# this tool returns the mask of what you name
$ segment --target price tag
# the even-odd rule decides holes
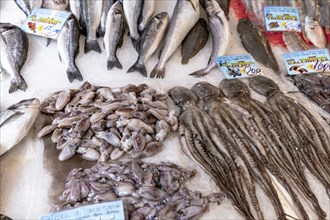
[[[253,58],[250,54],[246,54],[242,55],[222,56],[216,57],[215,61],[222,71],[227,79],[238,78],[242,78],[254,76],[261,74],[262,72]]]
[[[26,32],[32,34],[41,36],[49,38],[56,39],[58,36],[67,19],[68,19],[72,12],[46,9],[39,8],[34,10],[24,23],[21,29]]]
[[[329,54],[327,49],[316,49],[318,50],[313,50],[303,51],[299,52],[287,53],[283,55],[285,60],[287,70],[289,75],[303,74],[310,73],[323,72],[330,71],[330,61]]]
[[[264,6],[265,23],[267,32],[268,31],[292,31],[301,32],[301,26],[298,9],[294,7],[282,7],[270,6],[266,6],[265,8]]]
[[[69,210],[61,211],[63,212],[58,212],[47,215],[40,218],[42,220],[125,220],[125,215],[124,210],[123,203],[120,199],[119,201],[108,202],[85,206]]]

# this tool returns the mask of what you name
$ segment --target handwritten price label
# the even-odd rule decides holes
[[[57,38],[66,21],[71,14],[71,12],[46,9],[42,9],[38,8],[40,9],[35,9],[27,19],[23,25],[21,29],[26,32],[32,34],[41,36],[54,39],[58,39]]]
[[[289,75],[305,74],[310,73],[325,72],[330,71],[330,59],[329,54],[327,49],[319,49],[315,50],[311,50],[299,52],[287,53],[283,55],[285,60],[286,65],[288,72]]]
[[[264,11],[266,30],[269,31],[292,31],[301,32],[301,26],[298,9],[294,7],[284,7],[266,6],[265,8],[264,6]]]
[[[116,201],[96,204],[92,205],[85,206],[69,210],[67,210],[60,212],[54,213],[41,217],[40,220],[96,220],[94,219],[101,220],[123,220],[125,219],[125,215],[124,210],[123,203],[120,199],[120,201]]]
[[[242,78],[255,76],[261,74],[262,72],[253,58],[250,54],[244,54],[244,55],[222,56],[217,57],[215,60],[217,64],[227,79],[238,78]]]

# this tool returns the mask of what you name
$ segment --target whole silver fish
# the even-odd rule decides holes
[[[110,70],[115,67],[122,69],[122,65],[120,63],[116,55],[116,52],[117,48],[121,47],[123,42],[123,37],[125,30],[125,22],[123,8],[122,4],[118,1],[114,3],[107,14],[106,29],[104,37],[104,46],[106,51],[107,59],[107,69]]]
[[[14,0],[17,6],[24,12],[26,16],[29,16],[34,9],[39,8],[42,6],[42,0]]]
[[[29,99],[27,100],[23,100],[9,107],[4,111],[0,113],[0,131],[1,135],[0,142],[0,156],[7,152],[9,150],[20,142],[27,134],[34,123],[35,119],[36,119],[39,112],[40,102],[38,99]]]
[[[137,42],[140,37],[138,30],[138,20],[141,12],[143,0],[123,0],[123,8],[127,24],[128,24],[129,29],[129,33],[134,47],[135,47]]]
[[[295,32],[283,32],[282,35],[283,40],[285,44],[290,52],[295,52],[308,50],[309,48],[308,46],[300,36]]]
[[[6,71],[10,74],[11,78],[11,84],[9,89],[9,93],[15,92],[19,89],[24,91],[27,89],[27,85],[25,81],[20,74],[20,72],[27,58],[28,49],[29,45],[29,41],[27,36],[25,32],[24,32],[18,27],[9,23],[0,23],[0,28],[1,54],[1,63]]]
[[[139,56],[136,62],[133,66],[129,68],[127,72],[133,72],[137,71],[138,72],[142,75],[146,77],[147,77],[147,72],[145,66],[145,64],[155,51],[158,47],[164,35],[169,22],[169,17],[167,13],[166,12],[162,12],[153,17],[144,31],[139,42],[138,49]]]
[[[207,74],[216,67],[215,60],[216,56],[221,56],[225,54],[229,43],[230,35],[229,23],[223,10],[219,6],[215,0],[205,0],[207,14],[209,21],[209,25],[211,33],[212,39],[212,51],[207,67],[189,74],[196,77],[201,77]]]
[[[99,53],[101,53],[101,49],[97,40],[96,33],[98,27],[100,23],[101,16],[103,4],[103,0],[92,1],[90,0],[83,0],[81,1],[82,11],[82,15],[80,19],[84,21],[80,23],[83,23],[82,27],[84,30],[84,26],[85,26],[87,34],[85,44],[84,52],[87,53],[93,50]]]
[[[68,0],[43,0],[43,8],[45,8],[55,10],[66,10],[68,8],[69,2]]]
[[[57,39],[57,47],[60,59],[66,66],[67,68],[67,76],[70,82],[71,82],[75,79],[76,79],[82,82],[83,78],[78,68],[75,63],[75,59],[77,56],[79,52],[79,42],[80,32],[79,28],[78,23],[74,17],[72,17],[72,18],[68,20],[62,29]]]
[[[169,29],[166,34],[165,41],[161,50],[160,57],[158,62],[152,71],[150,75],[151,78],[155,77],[160,78],[164,78],[165,74],[165,65],[167,62],[177,49],[184,39],[185,37],[197,22],[200,16],[200,5],[198,0],[177,0],[176,5],[174,9],[173,16],[171,20],[169,25]]]
[[[153,14],[154,10],[155,0],[145,0],[143,1],[142,16],[142,20],[139,25],[138,27],[139,31],[141,31],[145,29]]]
[[[117,0],[104,0],[103,2],[103,6],[102,11],[100,24],[97,31],[97,35],[103,37],[104,37],[106,29],[106,25],[107,17],[109,11],[111,7],[114,3]]]

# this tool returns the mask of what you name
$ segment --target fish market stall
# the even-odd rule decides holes
[[[260,11],[254,11],[257,7],[253,1],[235,1],[195,0],[145,1],[144,5],[139,5],[139,1],[60,1],[44,0],[43,8],[63,10],[69,7],[76,18],[70,17],[56,40],[25,33],[19,30],[31,12],[21,1],[0,1],[1,59],[0,103],[1,116],[0,129],[1,148],[0,153],[0,213],[15,219],[36,219],[55,211],[68,210],[74,207],[121,199],[129,204],[125,211],[134,219],[158,218],[207,219],[330,219],[330,173],[329,166],[330,130],[329,97],[323,94],[329,91],[329,74],[288,76],[283,54],[313,48],[329,48],[330,37],[324,28],[324,40],[320,33],[308,32],[312,13],[304,17],[309,44],[293,32],[285,32],[279,41],[278,34],[263,34]],[[218,67],[216,56],[245,54],[249,52],[262,70],[262,76],[228,80]],[[133,25],[140,18],[135,10],[142,10],[141,23]],[[87,14],[99,11],[98,19]],[[230,77],[234,78],[240,74],[232,70]],[[327,28],[327,20],[321,19],[321,24]],[[17,65],[8,69],[8,62]],[[293,71],[304,71],[296,66]],[[314,7],[314,1],[306,1]],[[320,6],[323,14],[328,12]],[[41,7],[31,3],[30,7]],[[8,51],[13,52],[10,60]],[[301,44],[291,44],[302,40]],[[30,24],[29,29],[37,28]]]

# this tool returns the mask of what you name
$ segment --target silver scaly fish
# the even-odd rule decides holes
[[[39,8],[42,6],[42,0],[14,0],[17,6],[24,12],[26,16],[29,16],[34,9]]]
[[[128,24],[129,30],[129,34],[131,38],[134,47],[136,47],[137,42],[140,37],[138,30],[138,21],[141,11],[143,1],[141,0],[123,0],[123,8],[127,24]]]
[[[209,25],[211,33],[213,45],[212,47],[212,51],[207,67],[189,74],[196,77],[201,77],[207,74],[212,70],[216,68],[215,57],[224,55],[227,49],[229,43],[230,33],[229,24],[225,14],[223,10],[219,6],[215,0],[206,0],[206,9],[209,20]]]
[[[26,100],[23,100],[9,107],[4,111],[0,113],[0,131],[1,135],[0,144],[0,156],[7,152],[9,150],[20,142],[28,133],[33,124],[37,117],[39,112],[40,103],[39,99],[30,99]]]
[[[26,33],[24,32],[18,27],[9,23],[0,23],[0,29],[1,55],[1,63],[6,71],[10,74],[11,78],[11,85],[9,89],[9,93],[15,92],[19,89],[24,91],[27,89],[27,85],[25,81],[20,74],[20,72],[27,58],[28,49],[29,45],[29,41]]]
[[[191,29],[192,29],[199,19],[200,15],[200,5],[198,0],[177,0],[176,6],[175,6],[172,18],[169,25],[169,29],[166,35],[164,44],[161,50],[159,61],[152,71],[150,75],[151,78],[164,78],[165,74],[165,67],[166,63],[171,57],[177,49]]]
[[[139,31],[141,31],[145,29],[153,14],[154,10],[155,0],[144,0],[143,4],[142,13],[142,20],[139,25],[138,27]]]
[[[82,9],[81,4],[81,0],[69,0],[69,3],[70,9],[72,13],[76,18],[79,24],[80,21],[80,17],[82,12],[81,11]]]
[[[123,37],[125,30],[125,24],[123,8],[122,4],[118,1],[117,2],[113,4],[109,11],[107,15],[106,28],[105,35],[103,41],[107,56],[107,69],[110,70],[115,67],[122,69],[122,66],[119,61],[116,55],[116,52],[117,48],[121,47],[123,42]]]
[[[106,29],[106,25],[107,17],[109,11],[111,7],[115,2],[117,0],[104,0],[103,2],[103,6],[102,11],[100,24],[97,31],[97,35],[101,37],[104,37]]]
[[[75,59],[77,56],[79,52],[79,41],[80,33],[78,23],[74,17],[72,17],[72,18],[68,20],[62,29],[57,39],[57,47],[60,59],[66,66],[67,68],[67,75],[70,82],[71,82],[75,79],[76,79],[82,82],[83,78],[78,68],[75,63]]]
[[[164,35],[169,22],[169,17],[167,13],[166,12],[162,12],[153,17],[144,31],[139,42],[138,49],[139,56],[136,62],[133,66],[129,68],[127,72],[133,72],[137,71],[138,72],[142,75],[146,77],[147,77],[147,72],[145,66],[145,64],[155,51],[159,45]]]

